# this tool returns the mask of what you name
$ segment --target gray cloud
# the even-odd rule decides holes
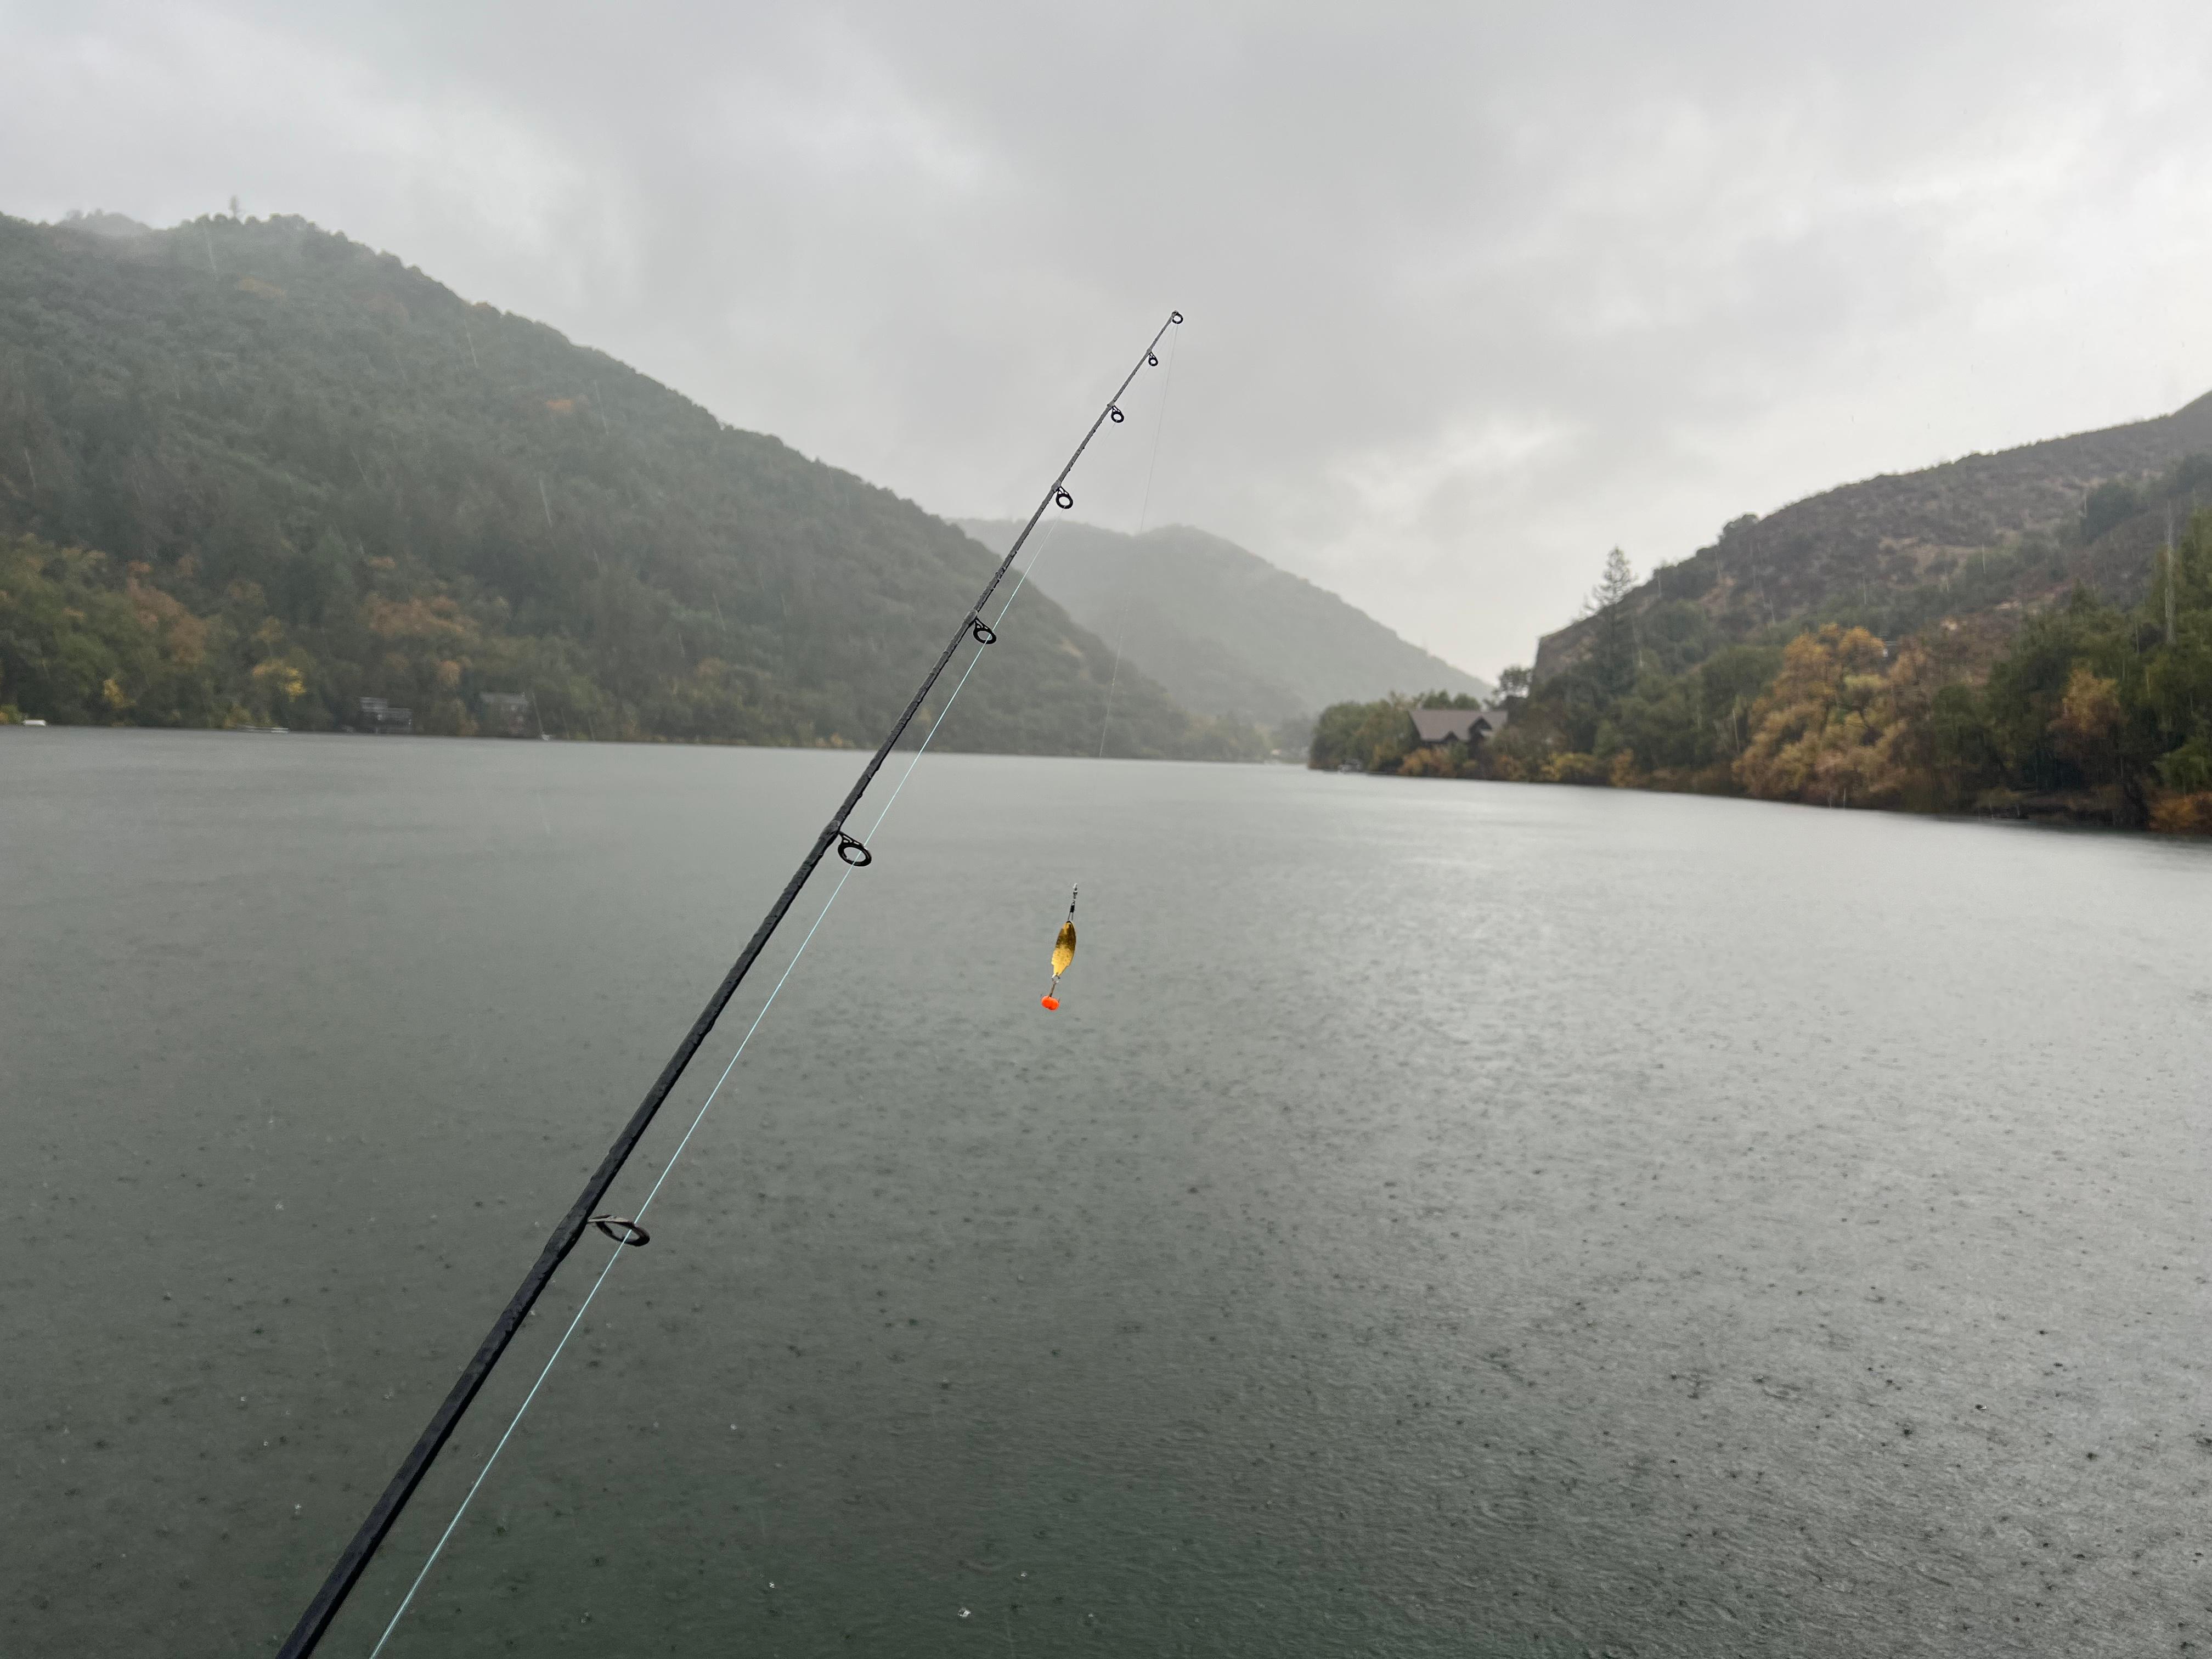
[[[2212,20],[2200,6],[1950,5],[1455,7],[574,6],[101,5],[0,5],[0,209],[41,218],[99,205],[163,223],[241,198],[248,213],[299,211],[635,362],[713,408],[951,514],[1024,510],[1121,362],[1171,304],[1187,312],[1147,514],[1211,527],[1340,591],[1417,640],[1480,671],[1494,671],[1564,618],[1615,542],[1641,565],[1692,551],[1724,520],[1850,477],[2159,411],[2212,385],[2212,339],[2197,325],[2212,243]],[[1147,498],[1151,430],[1144,418],[1118,430],[1079,489],[1085,515],[1127,528]]]

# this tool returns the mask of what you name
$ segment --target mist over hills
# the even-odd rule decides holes
[[[488,692],[530,692],[552,733],[792,744],[874,744],[987,578],[993,559],[966,536],[908,501],[764,435],[730,428],[687,398],[543,325],[468,301],[403,262],[298,219],[207,218],[159,232],[102,214],[51,226],[0,216],[0,702],[57,720],[170,725],[345,726],[368,696],[411,707],[419,730],[476,731]],[[1024,594],[938,740],[956,748],[1093,753],[1113,653],[1043,595]],[[1255,757],[1258,732],[1192,715],[1125,664],[1109,752],[1145,756]]]
[[[1133,536],[1073,521],[1051,524],[1034,580],[1084,626],[1122,647],[1124,657],[1186,707],[1203,714],[1280,728],[1299,726],[1331,703],[1401,691],[1446,690],[1489,696],[1487,683],[1413,645],[1337,596],[1223,538],[1184,526],[1164,526]],[[1000,555],[1020,527],[1014,520],[962,520],[961,528]]]

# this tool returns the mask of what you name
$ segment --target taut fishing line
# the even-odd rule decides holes
[[[1103,426],[1126,421],[1119,402],[1145,368],[1158,366],[1158,345],[1183,318],[1171,312],[1083,436],[897,720],[815,842],[629,1120],[349,1544],[280,1650],[278,1659],[301,1659],[313,1652],[381,1543],[556,1272],[591,1224],[615,1241],[614,1249],[375,1645],[380,1654],[626,1247],[643,1247],[650,1239],[641,1223],[854,871],[873,862],[867,839],[851,836],[846,823],[963,641],[979,647],[867,832],[877,832],[948,714],[1051,538],[1041,544],[988,623],[982,614],[1049,507],[1073,508],[1066,481]],[[847,866],[634,1218],[594,1213],[627,1160],[817,866],[832,848]]]
[[[857,866],[846,867],[804,938],[633,1218],[594,1218],[594,1224],[616,1241],[616,1246],[417,1574],[368,1657],[379,1658],[490,1472],[624,1252],[623,1246],[650,1242],[640,1224],[714,1103],[744,1051]],[[977,650],[872,825],[866,839],[872,842],[983,655]],[[1052,544],[1058,520],[1047,521],[1036,548],[991,623],[994,632]],[[1073,953],[1072,920],[1067,929],[1069,956]]]

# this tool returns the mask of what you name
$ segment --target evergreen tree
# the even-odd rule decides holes
[[[1637,578],[1623,551],[1617,547],[1609,551],[1600,581],[1591,591],[1589,599],[1589,612],[1596,620],[1590,663],[1598,690],[1607,700],[1619,700],[1632,690],[1637,676],[1635,622],[1627,602],[1637,586]]]

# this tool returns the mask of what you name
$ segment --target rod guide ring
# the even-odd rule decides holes
[[[969,630],[979,644],[988,646],[997,642],[998,637],[994,630],[978,616],[972,615],[969,620]]]
[[[420,1492],[416,1484],[447,1446],[454,1428],[477,1396],[463,1392],[450,1396],[400,1464],[398,1474],[373,1509],[283,1644],[287,1654],[305,1655],[315,1650],[411,1497]],[[537,1310],[563,1254],[581,1235],[568,1236],[566,1218],[486,1337],[472,1370],[496,1364],[521,1327],[521,1316]],[[697,1038],[686,1037],[639,1109],[638,1117],[646,1122],[665,1105],[699,1046]],[[701,1023],[708,1028],[723,1012],[757,956],[749,947],[708,1002]],[[590,1222],[621,1248],[644,1246],[649,1236],[632,1218],[594,1214]],[[951,659],[949,652],[922,682],[912,706],[882,745],[878,757],[886,758]],[[851,866],[871,861],[866,847],[842,831],[842,812],[832,822],[831,836],[841,838],[840,856]],[[637,1129],[629,1129],[613,1144],[607,1163],[618,1170],[635,1151]],[[803,884],[817,866],[822,843],[811,842],[793,881]],[[781,905],[763,917],[760,933],[763,943],[785,917]],[[1095,426],[1065,465],[1073,470],[1095,432]],[[588,1206],[599,1178],[594,1177],[579,1206]],[[1157,355],[1148,349],[1146,361],[1157,366]]]
[[[1054,498],[1056,505],[1064,510],[1071,509],[1074,504],[1074,500],[1070,492],[1063,487],[1056,487]]]
[[[854,868],[865,867],[872,862],[872,856],[868,848],[859,840],[840,830],[836,852],[841,860]]]

